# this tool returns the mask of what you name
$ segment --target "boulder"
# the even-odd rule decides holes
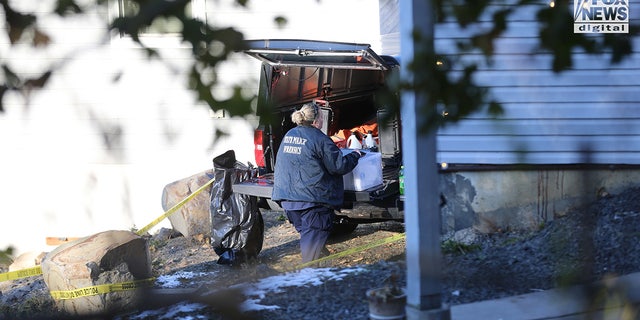
[[[472,245],[478,242],[480,237],[479,232],[477,231],[473,228],[467,228],[465,229],[459,230],[455,232],[451,240],[455,242],[460,243],[464,245]]]
[[[141,301],[141,287],[125,285],[122,290],[96,294],[91,291],[99,285],[120,284],[135,281],[149,280],[151,276],[151,264],[147,240],[129,231],[117,231],[113,230],[99,233],[61,245],[46,255],[41,266],[43,274],[43,279],[53,296],[58,309],[80,316],[120,312],[132,309]],[[64,293],[64,298],[54,295],[54,291]]]
[[[18,256],[12,263],[7,270],[14,271],[35,267],[40,264],[46,253],[44,252],[27,252]]]
[[[208,238],[211,236],[211,221],[210,208],[211,186],[201,191],[201,192],[168,217],[173,229],[179,232],[186,237],[193,237],[201,234]],[[162,197],[162,206],[165,212],[190,195],[213,178],[213,169],[211,169],[171,183],[164,187]]]

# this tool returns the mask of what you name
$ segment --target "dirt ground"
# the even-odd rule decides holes
[[[352,233],[332,236],[327,243],[328,250],[333,254],[350,252],[346,255],[334,258],[322,262],[322,267],[345,267],[384,261],[403,259],[405,252],[405,240],[401,239],[372,248],[364,248],[364,246],[394,236],[398,237],[404,230],[404,224],[399,222],[390,221],[376,223],[360,224]],[[281,211],[262,211],[265,227],[263,247],[255,264],[262,265],[262,269],[267,268],[275,272],[283,272],[293,270],[301,266],[301,259],[299,247],[299,235]],[[159,240],[151,241],[151,250],[153,270],[157,275],[170,273],[183,268],[200,264],[211,266],[219,258],[204,237],[185,238],[180,236],[166,240]],[[239,273],[229,270],[230,277]]]

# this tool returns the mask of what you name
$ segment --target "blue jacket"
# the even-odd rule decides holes
[[[359,155],[354,152],[344,155],[331,139],[317,128],[309,126],[298,126],[288,131],[282,140],[278,151],[274,173],[274,185],[271,199],[278,202],[283,200],[312,202],[330,206],[337,209],[342,206],[344,194],[343,175],[352,171],[358,163]]]

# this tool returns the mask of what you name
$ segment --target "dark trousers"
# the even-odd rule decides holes
[[[333,221],[335,214],[333,209],[321,206],[314,207],[302,210],[287,210],[286,213],[288,218],[300,235],[300,246],[302,258],[302,262],[308,262],[322,257],[326,242],[331,232]]]

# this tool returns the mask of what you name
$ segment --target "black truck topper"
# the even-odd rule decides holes
[[[383,74],[398,66],[397,60],[392,57],[380,56],[374,52],[369,44],[289,39],[246,40],[244,53],[262,61],[263,67],[261,74],[261,92],[268,104],[277,101],[285,101],[286,105],[273,107],[273,111],[282,113],[282,119],[286,119],[284,112],[291,109],[290,102],[300,99],[300,95],[290,99],[276,99],[273,95],[288,92],[300,94],[299,90],[279,91],[274,88],[278,85],[284,85],[279,72],[284,69],[298,70],[294,81],[294,85],[300,81],[309,81],[308,86],[303,83],[295,85],[313,91],[305,92],[304,99],[322,99],[321,90],[327,86],[333,86],[338,93],[333,97],[336,103],[356,107],[364,107],[375,116],[374,96],[376,88],[384,78]],[[400,199],[397,186],[397,167],[391,168],[392,174],[383,174],[385,181],[383,185],[360,191],[345,191],[344,195],[345,203],[358,204],[370,203],[384,199],[383,207],[393,211],[391,218],[401,218],[398,209]],[[273,172],[233,185],[233,192],[255,196],[266,200],[270,209],[278,209],[277,204],[270,200],[273,186]],[[267,123],[270,137],[277,137],[287,132],[283,126],[277,129]],[[399,150],[399,127],[395,126],[393,150]],[[310,77],[304,72],[319,69],[328,71],[326,73],[314,71]],[[277,74],[265,72],[264,68],[277,70]],[[277,150],[277,145],[273,145],[269,150]],[[370,94],[371,98],[366,99],[362,96]],[[354,103],[346,103],[350,99],[354,99]],[[347,116],[343,109],[342,117]],[[380,141],[384,140],[381,134]]]
[[[264,40],[249,40],[245,42],[246,46],[245,53],[273,66],[322,67],[340,69],[367,69],[384,70],[388,69],[388,64],[386,60],[376,54],[371,48],[369,44],[335,42],[303,40],[268,39]]]

